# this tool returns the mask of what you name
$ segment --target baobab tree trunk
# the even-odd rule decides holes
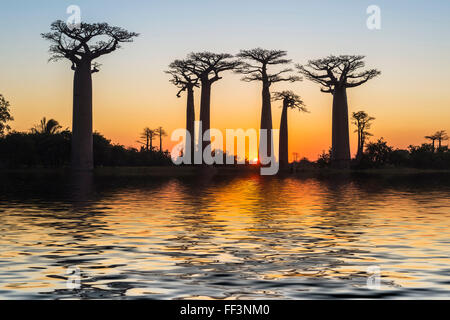
[[[350,155],[349,136],[348,113],[348,108],[347,97],[345,88],[336,88],[333,94],[332,129],[332,166],[336,168],[348,168],[350,165]]]
[[[200,134],[202,136],[198,138],[201,139],[202,143],[201,145],[202,155],[207,146],[210,144],[210,135],[203,134],[210,129],[210,110],[211,88],[211,82],[207,79],[201,79],[201,97],[200,118],[202,131],[201,129]],[[203,159],[203,155],[202,158]]]
[[[288,123],[287,118],[288,106],[286,101],[284,101],[283,104],[283,108],[281,118],[280,128],[279,145],[279,159],[280,167],[283,168],[287,168],[289,164],[288,153]]]
[[[190,161],[191,159],[191,164],[194,164],[195,141],[195,117],[194,96],[194,89],[192,88],[188,88],[187,100],[186,121],[186,129],[188,133],[189,131],[190,137],[190,146],[191,154]]]
[[[261,130],[267,130],[267,140],[263,141],[263,137],[260,134],[260,149],[264,143],[267,147],[267,156],[270,157],[272,148],[272,124],[271,101],[270,88],[269,84],[263,83],[262,100],[261,124]],[[260,162],[261,160],[261,154],[260,156]]]
[[[74,170],[93,170],[93,145],[92,112],[92,86],[91,61],[89,60],[83,61],[83,60],[77,64],[74,77],[73,117],[71,160],[71,165]]]

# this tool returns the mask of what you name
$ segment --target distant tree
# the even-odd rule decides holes
[[[45,134],[49,135],[56,134],[61,132],[62,126],[59,125],[58,121],[54,120],[55,119],[50,119],[47,121],[46,117],[43,117],[40,122],[40,123],[31,128],[31,132],[37,134]]]
[[[146,127],[141,134],[140,138],[144,140],[142,141],[137,141],[140,143],[143,145],[144,145],[144,149],[147,151],[152,151],[153,149],[153,141],[155,137],[157,134],[156,130],[151,129],[147,127]]]
[[[363,84],[379,75],[380,71],[373,69],[365,71],[357,71],[365,66],[364,56],[354,55],[348,55],[334,56],[332,55],[322,59],[311,60],[305,65],[297,65],[298,71],[308,79],[323,86],[320,91],[333,94],[332,138],[332,158],[333,166],[340,168],[348,168],[350,164],[350,153],[349,134],[348,115],[347,88],[353,88]]]
[[[438,140],[438,145],[439,151],[442,147],[442,141],[445,141],[449,139],[449,138],[445,130],[442,130],[435,133],[436,140]]]
[[[6,100],[2,94],[0,94],[0,137],[1,137],[5,134],[5,130],[10,130],[10,126],[6,123],[15,119],[11,116],[9,106],[10,108],[10,103]]]
[[[211,91],[212,84],[223,78],[219,75],[225,71],[236,69],[239,65],[238,61],[231,59],[234,57],[229,54],[219,54],[208,52],[201,52],[199,53],[191,53],[188,57],[188,62],[185,66],[187,70],[198,78],[201,84],[201,94],[200,119],[202,127],[199,133],[203,140],[202,146],[199,146],[203,152],[210,143],[210,136],[204,132],[209,132],[210,128]]]
[[[379,167],[388,164],[390,156],[393,151],[393,148],[387,145],[387,142],[382,139],[384,138],[381,138],[375,142],[369,143],[367,145],[365,155],[374,166]]]
[[[279,159],[280,167],[284,168],[288,167],[289,163],[288,142],[288,118],[287,114],[289,109],[295,109],[304,112],[308,112],[303,102],[300,97],[291,91],[284,91],[280,92],[275,92],[273,99],[275,101],[281,100],[283,103],[282,108],[282,112],[280,125],[279,146]]]
[[[50,51],[51,56],[50,61],[56,61],[62,59],[66,59],[70,60],[72,64],[72,68],[75,72],[74,78],[73,107],[73,125],[72,152],[71,156],[72,160],[72,165],[73,169],[90,170],[94,167],[93,156],[92,101],[92,74],[99,71],[98,68],[99,64],[92,61],[96,59],[112,52],[119,48],[121,43],[131,42],[139,35],[133,32],[129,32],[121,28],[110,26],[106,23],[82,23],[77,27],[73,28],[68,26],[64,21],[58,20],[51,24],[51,32],[42,34],[42,38],[51,42]]]
[[[156,136],[158,136],[160,141],[160,149],[159,147],[160,152],[163,152],[163,145],[162,141],[163,137],[167,136],[167,134],[165,130],[161,127],[160,127],[155,130]]]
[[[331,164],[331,148],[328,152],[328,153],[323,150],[321,154],[319,156],[317,161],[315,162],[322,168],[329,167]]]
[[[371,127],[371,122],[376,119],[374,117],[370,117],[365,111],[359,111],[357,112],[353,112],[352,116],[353,122],[357,127],[357,128],[354,132],[358,132],[358,146],[356,158],[359,159],[362,157],[364,149],[365,142],[367,137],[373,135],[368,131]]]
[[[195,142],[195,117],[194,94],[194,88],[198,86],[199,78],[195,74],[190,71],[190,65],[192,68],[192,63],[187,60],[176,60],[169,65],[170,69],[165,72],[172,76],[171,83],[178,87],[179,90],[176,97],[181,97],[181,92],[187,91],[186,123],[186,130],[190,135],[191,164],[195,163],[194,162]]]
[[[260,148],[263,143],[267,145],[267,155],[270,156],[273,145],[272,128],[271,96],[270,89],[271,85],[278,82],[294,82],[302,79],[299,77],[288,74],[293,71],[291,68],[285,68],[280,71],[273,73],[269,73],[268,67],[284,66],[290,64],[292,60],[286,59],[287,53],[286,51],[278,50],[268,50],[260,48],[248,50],[241,50],[237,56],[241,59],[242,63],[236,72],[243,74],[244,76],[242,80],[247,82],[258,81],[262,82],[262,102],[261,121],[260,128],[263,130],[267,130],[267,140],[263,142],[262,139],[262,135],[260,138]]]
[[[432,142],[432,149],[434,153],[435,150],[435,142],[437,139],[437,138],[436,134],[432,134],[434,135],[425,136],[425,139],[431,140]]]

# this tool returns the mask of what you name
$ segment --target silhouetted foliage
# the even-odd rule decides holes
[[[261,134],[260,139],[260,146],[264,144],[267,146],[267,155],[270,156],[273,143],[272,132],[273,125],[272,121],[271,98],[270,88],[274,83],[281,82],[291,82],[300,81],[301,77],[289,74],[293,71],[291,68],[285,68],[270,74],[269,67],[279,66],[283,67],[291,63],[291,59],[286,59],[287,52],[282,50],[270,50],[259,48],[248,50],[241,50],[237,57],[241,58],[241,64],[235,71],[245,76],[241,79],[246,82],[259,81],[262,83],[262,103],[260,129],[267,130],[267,140],[264,142]]]
[[[4,135],[5,131],[6,131],[10,130],[10,126],[6,123],[15,119],[11,116],[9,106],[10,108],[10,103],[6,100],[2,94],[0,94],[0,137]]]
[[[280,124],[279,149],[279,157],[278,157],[281,168],[286,168],[289,164],[288,154],[289,156],[288,147],[288,109],[295,109],[304,112],[308,112],[303,102],[299,96],[291,91],[283,91],[281,92],[275,92],[273,99],[275,101],[281,100],[283,102],[282,107],[282,112]]]
[[[40,34],[44,39],[50,41],[50,61],[55,61],[66,58],[72,63],[71,69],[75,72],[74,76],[73,109],[73,122],[72,131],[73,139],[71,155],[71,164],[74,169],[89,170],[94,167],[93,152],[92,104],[92,74],[98,72],[99,63],[93,61],[100,57],[111,53],[120,47],[122,43],[132,42],[138,34],[118,27],[110,26],[106,23],[82,23],[77,26],[68,25],[63,21],[59,20],[52,23],[50,28],[51,32]]]
[[[12,132],[0,138],[0,168],[49,167],[64,167],[69,166],[70,162],[71,142],[72,134],[67,130],[50,134],[46,133],[28,132]],[[169,154],[155,151],[148,151],[143,148],[140,152],[134,148],[126,148],[122,145],[114,144],[99,133],[93,133],[93,144],[94,162],[96,167],[103,166],[158,166],[173,165]]]
[[[51,119],[47,121],[46,117],[43,117],[39,124],[35,125],[31,130],[31,132],[38,134],[47,134],[49,135],[59,133],[61,132],[62,126],[59,125],[58,121]]]
[[[347,168],[350,163],[350,149],[349,136],[348,113],[347,89],[359,86],[374,78],[380,74],[380,70],[372,69],[364,71],[358,71],[365,67],[364,56],[354,55],[344,55],[336,56],[332,55],[322,59],[311,60],[305,65],[297,65],[298,71],[308,79],[322,86],[321,91],[327,93],[331,93],[333,97],[332,134],[332,161],[337,168]]]
[[[367,137],[372,136],[372,134],[368,131],[371,127],[371,122],[376,119],[370,116],[364,111],[360,111],[358,112],[353,112],[352,116],[353,124],[357,126],[357,128],[355,131],[358,135],[357,159],[360,159],[363,153],[365,144]]]
[[[327,152],[323,151],[319,156],[317,162],[316,160],[317,165],[321,168],[327,168],[331,166],[331,149]]]

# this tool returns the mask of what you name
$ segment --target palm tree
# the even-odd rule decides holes
[[[445,130],[442,130],[435,133],[436,140],[438,140],[438,150],[441,150],[442,145],[442,141],[448,140],[449,138]]]
[[[159,137],[160,143],[160,150],[161,154],[163,152],[163,148],[162,139],[163,137],[167,136],[167,134],[165,130],[161,127],[159,127],[159,128],[154,131],[156,131],[156,135]]]
[[[285,168],[289,165],[288,152],[288,120],[287,115],[288,109],[296,109],[303,112],[308,112],[303,102],[299,96],[295,94],[291,91],[283,91],[274,93],[273,101],[279,100],[283,101],[282,109],[282,113],[280,126],[279,147],[279,160],[281,168]]]
[[[49,135],[56,134],[61,132],[62,126],[59,125],[58,121],[54,120],[55,119],[50,119],[47,121],[46,117],[43,117],[40,122],[40,123],[36,125],[31,129],[32,133],[39,134],[45,134]]]
[[[425,139],[431,140],[432,142],[432,149],[434,154],[435,150],[435,142],[437,139],[436,132],[435,134],[427,136],[425,136]]]
[[[153,130],[147,127],[146,127],[141,134],[140,138],[144,140],[145,141],[139,141],[137,142],[143,144],[146,151],[152,151],[153,149],[153,140],[156,134],[156,130]]]
[[[358,146],[356,158],[360,159],[363,154],[365,142],[367,137],[373,135],[367,131],[371,128],[371,121],[375,120],[375,118],[374,117],[370,117],[365,111],[360,111],[358,112],[353,112],[352,116],[353,122],[357,127],[357,128],[354,132],[358,132]]]

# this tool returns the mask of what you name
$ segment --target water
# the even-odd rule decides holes
[[[180,178],[130,177],[68,177],[62,174],[2,174],[0,185],[0,298],[7,299],[117,299],[147,298],[152,299],[282,299],[330,298],[450,298],[450,176],[443,174],[419,176],[342,176],[330,178],[264,177],[250,174],[238,177],[210,175]],[[71,290],[75,274],[66,273],[80,270],[80,288]],[[380,269],[380,283],[377,287],[377,274],[370,271],[375,267]]]

